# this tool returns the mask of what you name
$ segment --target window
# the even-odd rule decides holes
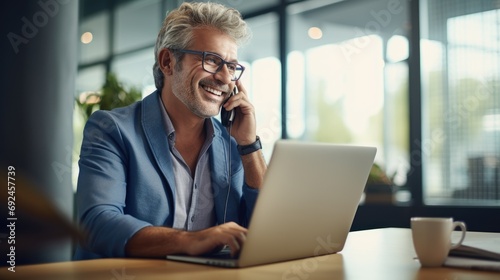
[[[143,98],[153,92],[156,88],[154,82],[152,71],[152,66],[154,63],[154,51],[152,47],[144,50],[138,51],[128,54],[116,56],[111,65],[111,71],[117,75],[118,80],[124,84],[127,88],[131,87],[135,87],[141,90]]]
[[[378,147],[376,162],[385,169],[388,174],[393,174],[395,183],[402,186],[406,183],[406,174],[409,168],[408,107],[408,41],[405,27],[408,23],[408,8],[405,1],[400,1],[395,4],[387,1],[362,1],[352,2],[322,1],[323,5],[313,5],[319,1],[308,1],[288,6],[289,23],[290,53],[288,54],[287,119],[289,137],[305,140],[336,143],[370,145]]]
[[[109,14],[105,12],[99,12],[82,20],[79,27],[82,42],[80,45],[80,58],[79,60],[81,64],[89,63],[106,58],[109,54],[109,34],[108,30],[109,22]],[[88,38],[85,39],[85,33]]]
[[[251,41],[240,49],[238,55],[239,60],[245,65],[246,69],[242,77],[242,82],[247,89],[254,106],[258,112],[257,116],[257,134],[260,136],[263,147],[263,154],[268,161],[271,155],[274,142],[281,138],[281,64],[278,57],[278,17],[273,12],[248,19],[247,22],[252,31],[253,36]]]
[[[160,0],[151,0],[149,1],[133,1],[120,5],[117,7],[114,19],[115,21],[114,25],[115,29],[114,34],[114,52],[119,53],[136,49],[154,44],[162,21],[160,12],[161,10]]]
[[[279,4],[280,0],[253,0],[251,1],[245,0],[202,0],[198,0],[194,1],[187,1],[190,2],[217,2],[229,7],[233,7],[242,13],[249,13],[257,11],[275,6]],[[185,1],[178,0],[178,5]]]
[[[424,203],[429,204],[480,205],[500,205],[500,96],[498,92],[500,81],[500,11],[495,6],[494,1],[478,1],[473,5],[465,5],[471,2],[459,1],[443,1],[421,1],[422,38],[421,43],[422,109],[422,147],[424,194]]]

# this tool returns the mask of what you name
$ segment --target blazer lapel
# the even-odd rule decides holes
[[[223,222],[224,218],[224,214],[229,183],[228,162],[228,148],[218,127],[215,124],[214,127],[215,136],[210,151],[212,182],[212,186],[214,197],[215,206],[217,218],[219,224]]]
[[[143,99],[141,112],[142,116],[142,125],[146,139],[149,144],[155,159],[167,181],[175,201],[175,179],[172,167],[172,161],[170,154],[168,140],[164,127],[161,110],[160,109],[162,105],[159,101],[159,92],[157,90]]]

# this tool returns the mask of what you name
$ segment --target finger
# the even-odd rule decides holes
[[[238,254],[240,252],[243,245],[245,239],[242,238],[242,234],[236,236],[232,236],[231,245],[229,245],[231,255],[234,256]]]
[[[232,96],[224,102],[223,107],[227,110],[231,110],[235,108],[233,107],[237,107],[238,104],[236,103],[241,97],[237,96],[240,94],[236,95],[234,95]]]
[[[246,239],[246,229],[228,229],[224,231],[224,236],[226,236],[228,238],[235,238],[240,244],[244,242]]]
[[[228,222],[226,223],[221,225],[222,228],[230,229],[245,233],[247,232],[247,228],[243,227],[238,224],[234,222]]]
[[[246,104],[249,104],[249,102],[248,102],[243,94],[239,94],[237,95],[233,95],[228,101],[224,103],[223,107],[227,110],[231,110],[237,107],[239,107]]]
[[[233,235],[232,240],[232,246],[230,246],[231,248],[231,254],[234,255],[235,255],[239,252],[241,248],[240,244],[237,239]]]
[[[239,232],[238,234],[234,236],[235,240],[238,244],[238,251],[241,251],[241,249],[243,246],[246,240],[246,232]]]
[[[244,233],[240,233],[240,237],[243,243],[246,241],[246,232]]]
[[[246,239],[246,235],[247,229],[238,225],[239,224],[233,223],[229,223],[221,226],[224,230],[226,245],[228,245],[232,256],[236,255],[241,249]]]
[[[236,81],[235,86],[239,87],[238,88],[238,91],[241,92],[246,93],[246,87],[242,84],[240,80],[238,81]]]

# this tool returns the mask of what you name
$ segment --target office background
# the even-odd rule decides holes
[[[269,158],[274,140],[286,138],[310,141],[372,145],[379,149],[376,161],[393,183],[381,193],[373,187],[376,199],[371,201],[369,192],[360,205],[352,230],[390,226],[409,227],[410,216],[450,216],[466,222],[471,230],[500,231],[500,97],[499,93],[500,43],[500,2],[490,0],[419,0],[296,0],[222,0],[216,1],[240,10],[253,31],[253,40],[239,51],[239,59],[247,68],[242,78],[257,110],[258,133],[263,141],[265,157]],[[75,103],[76,99],[101,89],[109,73],[114,73],[125,88],[136,87],[144,97],[155,89],[152,72],[154,42],[166,12],[178,6],[182,1],[160,0],[79,0],[43,0],[18,2],[5,12],[3,28],[5,61],[2,65],[2,84],[6,85],[6,101],[1,104],[2,143],[2,170],[15,165],[19,175],[31,182],[32,187],[46,196],[65,217],[72,219],[74,190],[81,133],[85,121]],[[66,260],[70,254],[72,244],[66,243],[46,256],[25,260],[31,262]]]

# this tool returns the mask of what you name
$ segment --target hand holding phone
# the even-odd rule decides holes
[[[235,113],[234,114],[234,110],[235,109],[227,111],[222,105],[221,110],[221,120],[222,124],[226,127],[229,127],[231,124],[233,122]],[[233,91],[223,104],[224,105],[231,96],[238,94],[238,89],[236,85],[235,86],[233,90]]]

